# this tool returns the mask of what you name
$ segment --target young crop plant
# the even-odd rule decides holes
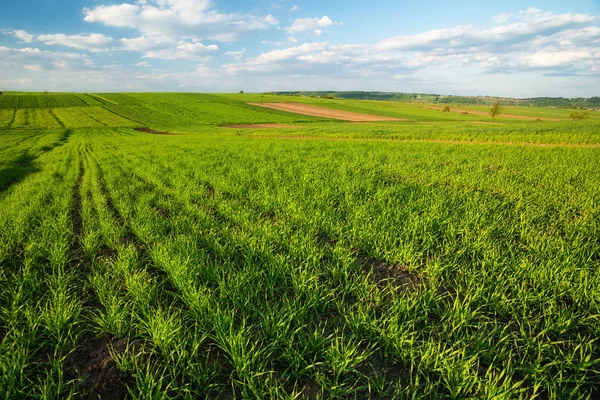
[[[5,398],[267,398],[280,399],[581,398],[599,397],[600,279],[598,272],[600,157],[598,119],[592,112],[588,120],[571,123],[568,110],[514,108],[492,123],[487,116],[487,106],[469,108],[469,114],[441,112],[439,105],[343,100],[246,94],[143,93],[75,95],[88,105],[0,109],[0,397]],[[357,124],[270,110],[256,110],[245,102],[283,100],[403,119]],[[13,95],[30,98],[56,96],[51,93]],[[287,124],[286,128],[255,128],[259,124]],[[231,128],[232,122],[252,127]]]

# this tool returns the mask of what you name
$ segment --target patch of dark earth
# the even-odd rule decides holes
[[[127,385],[133,383],[133,378],[120,371],[112,354],[122,354],[129,349],[135,353],[139,353],[141,346],[138,342],[130,342],[126,339],[119,339],[115,337],[98,338],[91,335],[71,353],[65,358],[65,375],[68,380],[80,380],[76,387],[77,398],[95,398],[113,400],[127,399],[128,392]]]
[[[174,134],[169,132],[165,132],[156,130],[149,128],[146,127],[142,128],[134,128],[135,131],[149,133],[153,134],[166,135],[176,135]]]
[[[423,278],[408,271],[407,267],[403,265],[394,265],[366,256],[361,256],[358,260],[361,264],[373,272],[374,279],[376,284],[381,287],[389,285],[396,289],[401,289],[411,292],[417,290],[424,281]]]

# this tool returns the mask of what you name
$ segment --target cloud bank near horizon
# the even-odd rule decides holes
[[[4,72],[0,84],[4,89],[105,91],[116,90],[270,91],[275,90],[375,90],[524,96],[533,95],[581,96],[598,94],[600,71],[600,29],[597,16],[584,13],[558,13],[532,8],[516,12],[491,15],[487,24],[460,25],[383,38],[371,43],[344,43],[327,39],[336,30],[348,28],[348,23],[327,15],[296,18],[302,9],[296,5],[281,11],[288,14],[288,22],[270,12],[233,13],[219,10],[211,0],[139,0],[120,4],[102,4],[82,10],[82,18],[90,28],[90,32],[70,33],[30,32],[19,27],[4,27],[4,37],[12,39],[12,45],[0,45],[0,67]],[[514,84],[515,80],[527,82],[529,87]],[[263,40],[272,37],[279,40]]]

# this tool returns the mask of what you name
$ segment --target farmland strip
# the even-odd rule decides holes
[[[411,143],[435,143],[446,144],[469,145],[490,145],[513,146],[539,147],[574,148],[596,148],[600,147],[600,143],[585,144],[569,143],[542,143],[520,142],[505,142],[483,141],[440,140],[434,139],[396,139],[374,138],[364,138],[316,136],[286,136],[264,135],[247,134],[243,137],[267,139],[274,139],[313,140],[336,141],[378,142]]]
[[[52,116],[61,127],[65,128],[65,125],[58,117],[53,111],[52,109],[49,109],[49,111]]]

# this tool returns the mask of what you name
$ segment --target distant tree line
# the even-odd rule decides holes
[[[380,92],[358,91],[343,91],[339,92],[321,91],[290,91],[286,92],[274,92],[269,94],[291,95],[294,96],[315,97],[345,99],[370,100],[375,100],[422,103],[492,106],[499,101],[505,106],[546,107],[552,107],[572,109],[600,109],[600,97],[580,98],[546,97],[517,99],[515,98],[502,98],[490,96],[450,96],[435,94],[413,93]]]

